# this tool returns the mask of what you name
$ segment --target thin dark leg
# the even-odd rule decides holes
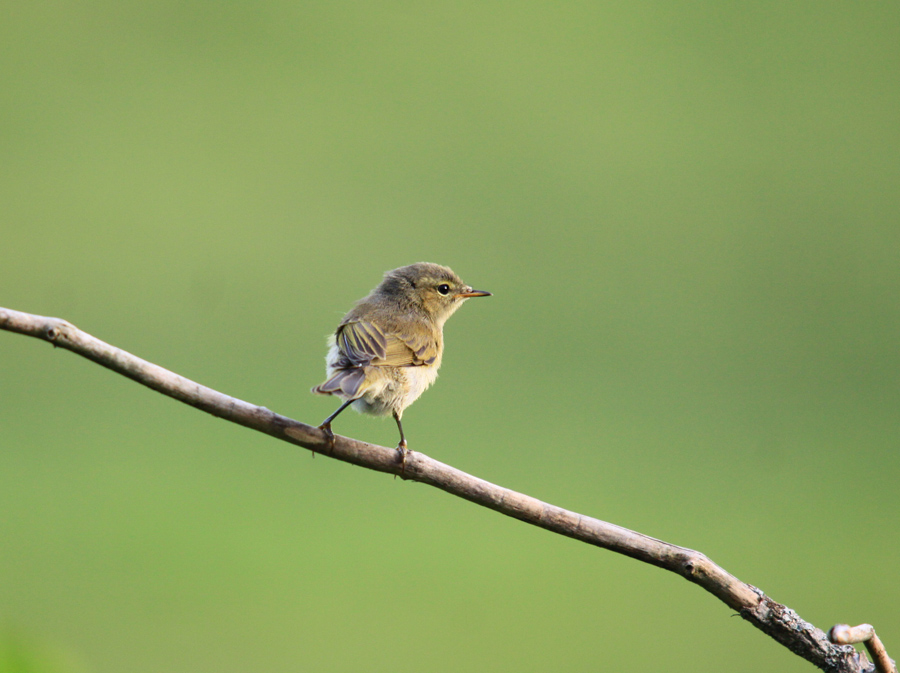
[[[406,459],[409,452],[407,447],[407,443],[404,434],[401,422],[400,417],[396,411],[394,411],[393,416],[397,424],[400,434],[400,442],[397,448],[400,452],[401,456],[401,476],[403,476],[405,469]]]
[[[344,402],[336,411],[323,421],[319,427],[322,428],[326,426],[330,426],[331,422],[344,410],[357,399],[351,399]]]
[[[332,414],[323,421],[318,427],[325,433],[328,443],[330,452],[334,450],[334,435],[331,429],[331,422],[345,409],[356,400],[354,398],[346,401]]]

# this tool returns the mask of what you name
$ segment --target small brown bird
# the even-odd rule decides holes
[[[443,355],[443,325],[467,298],[489,296],[490,292],[475,290],[467,285],[448,267],[423,262],[388,271],[380,284],[365,297],[344,317],[333,336],[329,337],[329,349],[326,359],[327,381],[311,389],[313,393],[337,396],[345,402],[319,426],[334,441],[330,423],[350,404],[359,412],[375,415],[394,415],[400,434],[399,449],[404,466],[408,449],[401,422],[404,409],[414,402],[436,379]]]

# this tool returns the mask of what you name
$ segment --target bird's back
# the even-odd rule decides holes
[[[373,294],[362,300],[344,317],[330,341],[330,347],[326,359],[328,379],[311,390],[315,393],[335,395],[344,399],[360,398],[360,403],[353,405],[362,411],[376,414],[399,413],[419,397],[436,380],[442,357],[442,329],[411,308],[400,312],[382,297]]]

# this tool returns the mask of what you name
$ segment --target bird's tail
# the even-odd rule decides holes
[[[365,379],[365,370],[361,367],[354,367],[356,368],[342,369],[337,371],[329,378],[321,384],[312,388],[311,392],[315,394],[330,395],[337,395],[342,397],[351,398],[357,397],[361,386]]]

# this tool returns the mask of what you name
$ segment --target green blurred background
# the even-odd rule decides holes
[[[385,270],[420,260],[443,263],[495,297],[469,304],[449,322],[442,377],[403,418],[413,448],[504,486],[701,551],[824,629],[837,622],[873,622],[893,655],[900,657],[898,476],[900,472],[900,217],[900,7],[895,3],[558,3],[266,2],[4,2],[0,33],[0,246],[0,306],[68,319],[95,336],[214,388],[314,424],[336,405],[307,391],[323,377],[324,337]],[[0,335],[0,656],[4,671],[104,672],[383,671],[810,670],[810,666],[747,624],[711,596],[672,574],[526,526],[426,487],[341,464],[199,413],[69,353],[5,332]],[[397,442],[394,423],[346,413],[335,431],[383,445]]]

